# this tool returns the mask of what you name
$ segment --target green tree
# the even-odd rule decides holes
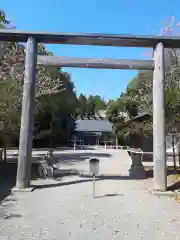
[[[87,97],[81,93],[79,96],[78,100],[79,104],[77,111],[77,115],[85,116],[93,117],[100,114],[99,111],[101,110],[105,110],[107,105],[107,104],[100,96],[96,95],[95,96],[91,95],[88,97]]]
[[[77,100],[76,95],[74,89],[74,85],[71,79],[69,73],[63,72],[58,69],[58,73],[53,72],[52,76],[57,77],[58,81],[55,85],[55,89],[51,92],[38,95],[36,119],[35,139],[44,139],[52,147],[57,143],[67,143],[68,137],[69,139],[71,134],[70,130],[65,126],[67,126],[66,122],[69,118],[75,114],[75,110],[77,106]],[[46,123],[42,122],[45,118],[47,119]]]
[[[74,85],[69,74],[56,67],[51,67],[37,66],[37,88],[35,134],[35,139],[39,137],[40,141],[44,138],[45,134],[49,140],[51,134],[51,139],[57,138],[60,136],[61,141],[63,137],[68,138],[68,133],[65,126],[65,122],[69,116],[74,114],[77,103],[76,94],[74,90]],[[0,42],[0,49],[0,92],[1,97],[0,108],[0,136],[3,143],[5,138],[7,143],[13,142],[12,141],[15,126],[17,134],[19,135],[20,117],[21,104],[24,75],[24,64],[25,52],[24,45],[15,43]],[[5,13],[0,9],[0,27],[2,28],[9,27],[10,22],[6,20]],[[38,44],[38,54],[43,55],[53,55],[44,46],[43,44]],[[47,121],[43,121],[47,118]]]
[[[1,147],[3,147],[4,153],[4,160],[6,160],[6,151],[8,143],[12,142],[12,140],[16,138],[18,135],[20,123],[20,89],[17,83],[10,80],[9,81],[1,82],[0,91],[0,137]]]
[[[79,110],[81,117],[83,117],[87,116],[87,111],[88,113],[87,108],[87,100],[86,96],[81,93],[79,96],[78,100],[79,104],[79,108],[80,112]]]
[[[87,115],[90,117],[95,116],[95,109],[96,105],[95,104],[94,98],[91,94],[87,99]]]
[[[5,55],[8,47],[10,51],[14,46],[14,44],[0,42],[0,59],[1,63],[0,70],[0,147],[3,148],[4,154],[4,160],[6,160],[7,156],[6,151],[8,144],[9,143],[18,136],[18,132],[20,123],[20,95],[21,89],[19,85],[16,81],[11,81],[13,80],[11,72],[7,78],[7,76],[6,72],[7,66],[2,63],[5,58],[4,54]],[[6,18],[5,14],[0,8],[0,28],[4,28],[8,26],[10,23]]]
[[[94,98],[95,110],[95,112],[98,112],[100,110],[105,110],[107,106],[107,103],[103,100],[105,99],[103,99],[98,95],[96,95],[92,98]]]
[[[121,130],[125,123],[125,117],[122,113],[121,110],[123,109],[120,107],[123,107],[119,105],[119,102],[115,101],[111,101],[108,105],[106,112],[106,115],[109,121],[112,123],[115,135],[116,148],[118,148],[119,143],[118,140],[118,135],[119,135]]]

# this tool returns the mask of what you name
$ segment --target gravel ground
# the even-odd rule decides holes
[[[92,198],[92,182],[88,179],[81,179],[77,177],[72,177],[68,178],[64,178],[59,182],[51,180],[39,180],[32,183],[42,187],[31,192],[13,194],[7,197],[2,203],[0,207],[0,240],[42,240],[61,239],[66,240],[92,240],[101,239],[105,240],[116,239],[126,239],[130,240],[143,239],[158,239],[164,239],[175,240],[180,239],[180,205],[171,198],[152,196],[148,191],[152,186],[152,179],[144,180],[98,180],[96,183],[96,198]],[[117,173],[118,169],[121,169],[124,175],[129,165],[125,163],[129,161],[126,151],[121,150],[117,151],[108,151],[112,156],[107,158],[102,158],[101,165],[101,171],[108,171],[112,173]]]

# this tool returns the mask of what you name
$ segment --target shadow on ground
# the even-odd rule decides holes
[[[168,167],[167,170],[167,176],[172,175],[180,174],[180,170],[179,168],[176,172],[173,168],[174,167]],[[153,168],[151,167],[147,167],[146,169],[145,167],[146,173],[147,178],[153,178]]]
[[[1,176],[0,183],[0,203],[7,195],[11,194],[11,190],[14,186],[17,172],[17,159],[14,161],[11,159],[6,162],[2,161],[0,161],[0,178]],[[107,153],[98,153],[91,151],[87,151],[89,152],[81,153],[64,153],[56,154],[56,162],[59,163],[64,163],[70,165],[76,162],[83,161],[84,161],[91,157],[110,157],[111,155]],[[31,180],[35,180],[39,178],[38,167],[40,165],[34,162],[31,166]],[[65,172],[62,171],[61,177],[70,175],[73,175],[66,172],[70,170],[65,170]],[[44,154],[41,154],[37,156],[40,160]]]
[[[16,205],[17,200],[15,196],[13,196],[13,193],[12,195],[5,199],[0,203],[0,219],[9,220],[7,219],[14,218],[20,218],[21,216],[20,214],[15,212],[14,209]]]
[[[5,198],[11,194],[11,190],[14,186],[15,184],[16,174],[15,174],[11,172],[7,173],[7,172],[0,171],[0,205],[1,203]]]
[[[61,162],[78,162],[88,160],[86,159],[94,157],[98,158],[107,157],[111,157],[112,155],[108,153],[99,152],[101,153],[94,152],[90,150],[90,151],[75,153],[77,152],[71,152],[69,153],[65,152],[59,153],[55,153],[56,162],[58,163]],[[34,161],[34,162],[42,159],[45,155],[44,153],[42,154],[38,154],[34,156],[32,156],[32,161]],[[9,160],[8,158],[8,162],[17,162],[17,154],[11,154]],[[89,148],[88,149],[89,151]]]
[[[67,146],[55,147],[53,150],[57,151],[61,151],[74,150],[74,146],[72,145]],[[76,145],[76,150],[93,150],[95,149],[95,145],[94,147],[90,146],[84,146],[86,145],[79,146],[81,145]],[[33,148],[33,151],[47,151],[51,148],[46,147],[48,148]]]
[[[0,162],[0,189],[2,185],[3,186],[7,185],[8,187],[11,186],[13,187],[15,184],[17,172],[17,163],[15,162]],[[32,163],[31,168],[31,180],[35,180],[35,179],[39,178],[38,168],[39,164]]]
[[[167,169],[167,177],[168,183],[169,187],[168,185],[168,190],[174,191],[175,190],[179,190],[180,188],[180,168],[178,165],[177,170],[176,172],[173,167],[168,166]],[[151,166],[151,168],[147,167],[149,168],[146,168],[146,174],[147,178],[153,178],[153,170]]]
[[[21,217],[19,214],[13,213],[12,212],[14,206],[16,202],[17,201],[15,196],[12,193],[12,189],[15,185],[16,175],[17,174],[13,172],[12,169],[8,169],[10,170],[7,172],[1,170],[0,173],[0,219],[5,219]]]
[[[178,181],[172,184],[168,187],[168,190],[172,191],[176,190],[180,190],[180,181]]]
[[[63,153],[65,151],[71,150],[70,151],[74,150],[74,148],[75,147],[70,146],[68,147],[57,147],[52,150],[57,151],[61,151]],[[82,147],[76,146],[76,149],[75,150],[96,150],[96,148],[94,147],[88,146],[84,146]],[[51,149],[49,148],[33,148],[33,152],[36,153],[36,152],[45,151],[47,152]],[[18,153],[16,148],[14,149],[9,149],[7,150],[12,151],[14,150],[14,152],[8,153],[9,156],[18,157]],[[41,154],[39,155],[43,155],[45,154]]]
[[[63,179],[59,178],[55,180],[59,181],[56,183],[44,184],[40,185],[36,185],[34,184],[30,186],[33,188],[33,191],[38,189],[42,189],[58,187],[67,186],[77,184],[89,182],[92,182],[92,177],[88,176],[88,178],[86,175],[85,179],[81,178],[83,179],[76,180],[65,182],[59,182]],[[132,177],[126,176],[113,175],[111,176],[100,176],[96,178],[96,181],[111,180],[137,180],[137,181],[141,179],[133,179]],[[48,180],[47,181],[48,183]]]
[[[17,169],[17,164],[15,163],[10,163],[0,162],[0,204],[1,206],[2,201],[7,197],[12,194],[12,189],[15,185],[16,181]],[[38,173],[37,164],[32,164],[31,171],[31,180],[33,180],[37,179],[39,174]]]
[[[100,198],[111,197],[120,196],[124,196],[124,194],[121,194],[115,193],[113,194],[106,194],[101,196],[97,196],[94,198]]]
[[[56,160],[57,164],[59,162],[67,161],[68,163],[68,161],[75,162],[84,161],[90,158],[94,157],[98,158],[107,157],[111,157],[112,155],[108,153],[98,153],[91,151],[82,153],[70,153],[58,154],[54,155],[56,156]]]

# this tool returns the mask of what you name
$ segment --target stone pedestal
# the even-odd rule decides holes
[[[132,152],[130,154],[132,162],[131,168],[130,168],[129,172],[129,176],[136,179],[141,179],[146,178],[146,172],[142,163],[142,154],[139,152],[140,153]]]

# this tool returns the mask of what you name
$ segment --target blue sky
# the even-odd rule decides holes
[[[179,14],[180,4],[179,0],[168,1],[162,0],[153,0],[149,1],[141,0],[111,0],[113,1],[105,0],[50,0],[33,0],[29,1],[17,0],[15,1],[1,0],[0,6],[6,13],[9,19],[15,24],[17,29],[22,30],[26,30],[60,32],[111,33],[128,34],[150,34],[151,31],[154,35],[159,32],[164,20],[173,15],[177,18],[180,18]],[[107,70],[85,69],[65,68],[70,73],[75,84],[77,93],[82,92],[86,94],[96,94],[100,95],[105,99],[115,98],[119,96],[121,91],[125,90],[129,80],[137,73],[135,71],[121,70]],[[129,48],[103,47],[77,46],[65,45],[48,45],[48,49],[58,56],[91,57],[120,58],[126,58],[141,59],[145,58],[144,53],[145,49]]]

